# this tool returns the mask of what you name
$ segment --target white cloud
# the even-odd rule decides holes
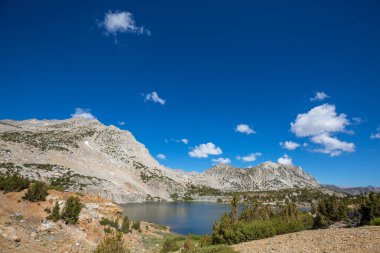
[[[221,163],[226,164],[230,164],[231,162],[232,161],[228,158],[218,158],[216,159],[212,159],[212,162],[216,164],[220,164]]]
[[[326,93],[322,92],[320,92],[318,91],[313,98],[310,98],[311,101],[321,101],[329,97]]]
[[[115,35],[118,33],[135,33],[141,35],[148,35],[148,36],[152,33],[147,29],[142,26],[137,26],[132,13],[125,11],[124,12],[116,11],[115,12],[109,11],[110,12],[106,13],[104,19],[100,25],[105,29],[108,34],[112,34]]]
[[[363,123],[364,121],[362,118],[358,117],[353,117],[352,120],[354,125],[359,125]]]
[[[314,152],[318,152],[326,154],[328,154],[331,156],[338,156],[342,154],[342,152],[354,152],[355,150],[355,144],[342,141],[341,141],[335,137],[330,136],[328,133],[322,133],[311,138],[311,141],[317,144],[319,144],[323,146],[323,148],[313,150]]]
[[[297,137],[301,137],[312,136],[317,135],[323,133],[344,132],[346,126],[350,124],[349,120],[348,120],[346,115],[342,113],[338,115],[335,110],[335,105],[323,104],[323,105],[315,107],[308,112],[302,114],[298,114],[296,120],[291,123],[291,131],[296,134]]]
[[[214,143],[209,142],[205,144],[201,144],[197,146],[194,147],[192,151],[189,152],[189,156],[191,157],[198,158],[206,158],[210,155],[218,155],[222,154],[222,151],[220,147],[216,147]]]
[[[155,157],[162,160],[166,159],[166,156],[163,154],[159,154]]]
[[[380,139],[380,127],[377,128],[377,133],[373,133],[375,134],[372,133],[370,136],[370,139]]]
[[[299,114],[294,122],[291,123],[291,131],[298,137],[310,137],[312,143],[320,145],[322,147],[311,148],[310,151],[322,153],[332,156],[336,156],[340,155],[344,152],[355,152],[355,143],[344,142],[333,136],[335,134],[341,132],[348,134],[353,134],[353,131],[346,129],[346,126],[350,125],[350,122],[345,114],[337,114],[336,111],[335,105],[324,104],[311,109],[308,113]]]
[[[96,119],[95,116],[94,117],[91,113],[91,110],[89,109],[76,108],[75,111],[75,113],[71,114],[71,117],[74,118],[93,119]]]
[[[125,123],[124,121],[119,121],[118,124],[122,126],[126,124]]]
[[[251,162],[256,160],[258,156],[259,157],[263,155],[259,152],[255,152],[257,153],[252,153],[246,156],[239,156],[235,157],[239,160],[242,160],[244,162]]]
[[[288,151],[294,150],[299,147],[300,147],[300,144],[292,141],[286,141],[284,142],[280,142],[280,145],[285,149],[290,150]]]
[[[155,103],[160,103],[158,104],[164,105],[166,102],[167,101],[163,99],[158,96],[157,92],[154,91],[150,93],[145,95],[145,101],[151,101]]]
[[[247,134],[247,135],[256,133],[253,129],[248,126],[250,125],[244,124],[238,124],[235,129],[236,132],[238,132],[242,133]]]
[[[292,165],[292,159],[287,155],[285,153],[282,157],[278,158],[277,162],[284,165],[288,166]]]
[[[189,142],[189,140],[184,138],[180,140],[183,144],[188,144]]]

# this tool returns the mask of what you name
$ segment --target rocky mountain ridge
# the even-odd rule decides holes
[[[121,130],[114,126],[105,126],[97,120],[91,120],[80,118],[74,118],[65,120],[26,120],[22,121],[6,120],[0,121],[0,174],[9,171],[16,171],[23,175],[31,178],[45,181],[68,190],[94,194],[107,198],[119,203],[136,202],[156,200],[170,200],[172,195],[188,196],[195,193],[204,194],[211,190],[227,192],[232,191],[244,191],[273,190],[297,187],[319,187],[318,182],[310,175],[304,172],[302,168],[295,166],[287,166],[276,163],[267,162],[253,168],[241,169],[222,164],[216,166],[202,173],[189,173],[168,168],[158,163],[151,155],[146,147],[135,139],[129,131]]]

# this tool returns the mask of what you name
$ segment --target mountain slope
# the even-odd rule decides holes
[[[188,173],[168,168],[159,164],[150,154],[144,145],[138,142],[130,132],[119,129],[113,126],[105,126],[98,121],[77,118],[64,120],[30,120],[20,121],[6,120],[0,121],[0,172],[16,171],[28,177],[46,181],[56,185],[63,186],[69,190],[95,194],[113,200],[118,203],[135,202],[156,199],[170,199],[171,194],[176,193],[183,195],[187,193],[190,187],[195,188],[204,186],[226,191],[235,191],[270,190],[297,187],[318,187],[319,185],[313,177],[305,173],[300,167],[286,166],[276,163],[265,163],[254,168],[246,169],[240,169],[224,165],[218,165],[202,173]]]

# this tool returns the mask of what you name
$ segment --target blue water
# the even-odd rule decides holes
[[[218,220],[223,213],[231,211],[229,205],[212,203],[184,202],[168,203],[164,202],[162,203],[134,203],[121,205],[124,210],[124,215],[126,215],[132,220],[142,220],[164,225],[170,226],[172,232],[184,235],[190,234],[200,234],[200,235],[212,232],[212,228],[214,221]]]

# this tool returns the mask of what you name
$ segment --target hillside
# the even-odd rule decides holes
[[[90,120],[78,118],[63,120],[27,120],[23,121],[5,120],[0,121],[0,173],[11,172],[15,171],[29,178],[44,181],[67,190],[92,194],[111,199],[118,203],[149,201],[171,200],[171,195],[175,194],[181,197],[196,195],[218,194],[222,192],[241,191],[274,190],[297,187],[319,187],[318,182],[310,175],[304,172],[302,168],[295,166],[287,166],[277,163],[267,162],[255,167],[247,169],[241,169],[226,165],[220,164],[202,173],[189,173],[168,168],[158,163],[151,155],[146,147],[135,139],[129,131],[122,130],[114,126],[106,126],[96,120]]]

